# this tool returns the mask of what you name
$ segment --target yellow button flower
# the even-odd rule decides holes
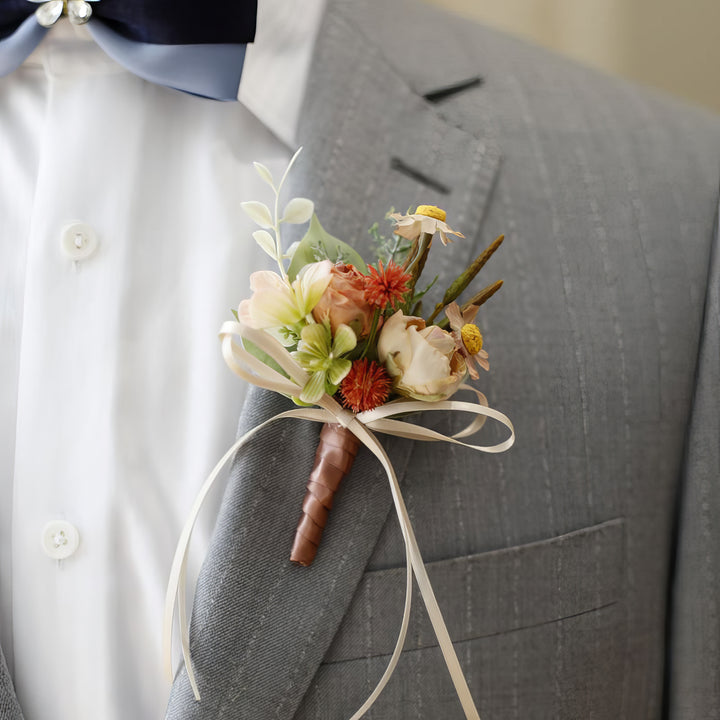
[[[478,311],[478,306],[474,305],[462,312],[456,302],[452,302],[444,309],[451,327],[457,350],[464,356],[470,376],[474,379],[478,379],[479,375],[476,365],[489,371],[488,354],[483,348],[483,339],[480,330],[473,322]]]
[[[462,340],[465,347],[470,354],[473,355],[477,354],[483,348],[483,338],[479,329],[476,325],[469,323],[463,325],[460,331]]]
[[[446,219],[446,212],[442,209],[438,207],[430,205],[420,205],[416,210],[416,215],[424,215],[428,217],[436,219],[444,223]]]

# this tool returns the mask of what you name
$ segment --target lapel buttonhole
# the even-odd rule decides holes
[[[469,78],[428,91],[423,94],[424,99],[432,103],[436,103],[444,100],[454,95],[474,88],[481,87],[484,83],[484,79],[479,76],[474,76]]]
[[[452,189],[438,180],[431,177],[407,164],[405,161],[398,157],[392,157],[390,163],[391,169],[401,173],[402,174],[442,195],[449,195]]]

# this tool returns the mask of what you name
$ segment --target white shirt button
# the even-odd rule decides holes
[[[43,529],[41,536],[41,541],[43,549],[50,558],[57,559],[64,559],[70,557],[78,548],[80,541],[80,536],[77,528],[67,521],[59,520],[54,520],[47,523]]]
[[[97,236],[93,228],[85,223],[75,222],[64,227],[61,234],[61,246],[64,253],[71,259],[75,261],[85,260],[91,256],[96,251],[98,244]]]

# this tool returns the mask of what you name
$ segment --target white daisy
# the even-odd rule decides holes
[[[447,236],[449,234],[464,238],[463,234],[453,230],[445,223],[446,215],[445,211],[437,207],[428,205],[420,205],[415,213],[410,215],[402,215],[398,213],[391,214],[390,218],[396,222],[395,233],[412,241],[416,240],[423,232],[433,235],[438,232],[444,246],[453,240]]]

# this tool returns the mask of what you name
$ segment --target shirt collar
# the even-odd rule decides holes
[[[259,0],[257,30],[254,43],[248,45],[237,98],[276,136],[291,149],[295,149],[298,122],[316,39],[320,27],[326,0],[302,0],[302,5],[294,0]],[[53,27],[45,40],[25,61],[25,65],[41,65],[50,39],[53,43],[82,42],[93,43],[86,26],[73,26],[63,18]],[[103,58],[109,65],[115,63],[103,54]]]

